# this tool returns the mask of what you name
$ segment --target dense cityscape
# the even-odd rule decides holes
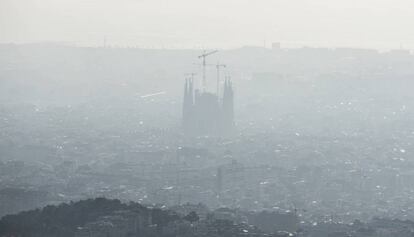
[[[412,82],[414,57],[408,50],[401,49],[384,52],[374,50],[345,48],[310,48],[286,49],[275,43],[272,48],[248,47],[232,50],[220,50],[207,59],[212,62],[225,62],[221,78],[216,78],[217,66],[195,66],[200,50],[172,50],[106,47],[88,48],[43,44],[22,45],[0,44],[0,180],[0,231],[11,217],[7,215],[40,208],[60,208],[63,203],[84,202],[98,198],[96,202],[117,202],[114,210],[78,224],[67,236],[108,236],[109,232],[83,233],[83,228],[93,229],[100,223],[112,223],[111,236],[125,236],[128,231],[135,236],[176,236],[180,228],[185,228],[184,236],[258,236],[272,233],[277,236],[395,236],[410,236],[414,233],[413,192],[412,139],[414,135]],[[134,218],[130,212],[136,208],[174,212],[176,216],[154,233],[147,216],[142,232],[122,226]],[[193,86],[200,86],[201,68],[207,76],[206,92],[193,92]],[[206,235],[206,228],[220,229],[221,224],[229,231],[236,231]],[[274,221],[267,228],[264,219]],[[9,236],[11,232],[0,232],[0,235]]]

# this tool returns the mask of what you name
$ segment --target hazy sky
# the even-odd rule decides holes
[[[200,47],[239,47],[245,45],[263,45],[265,40],[269,44],[273,41],[278,41],[288,46],[343,46],[385,48],[397,48],[401,45],[406,48],[414,48],[414,0],[409,0],[0,0],[0,42],[34,42],[53,41],[75,43],[81,45],[102,45],[105,35],[109,44],[124,46],[159,47],[185,47],[189,48]]]

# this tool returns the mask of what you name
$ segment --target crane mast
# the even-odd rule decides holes
[[[206,57],[215,53],[219,51],[217,50],[212,51],[207,53],[206,52],[205,50],[204,53],[202,55],[198,56],[198,58],[202,58],[203,60],[202,67],[203,65],[203,76],[202,80],[203,92],[207,91],[206,90],[207,85],[206,78]]]

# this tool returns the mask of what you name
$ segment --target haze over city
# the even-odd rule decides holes
[[[414,231],[414,30],[414,5],[411,1],[359,0],[210,0],[0,0],[0,237],[287,237],[414,237]]]

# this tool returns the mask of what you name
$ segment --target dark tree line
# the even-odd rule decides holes
[[[57,206],[50,205],[40,209],[22,212],[18,214],[4,216],[0,221],[0,236],[50,236],[56,236],[65,237],[74,236],[77,227],[86,225],[86,223],[96,221],[99,217],[113,214],[118,211],[130,211],[135,212],[139,215],[144,215],[151,212],[153,223],[160,227],[167,225],[169,222],[179,218],[176,214],[166,211],[158,209],[149,209],[137,203],[132,202],[128,204],[122,203],[118,200],[111,200],[103,198],[98,198],[94,199],[90,199],[77,202],[64,203]]]

